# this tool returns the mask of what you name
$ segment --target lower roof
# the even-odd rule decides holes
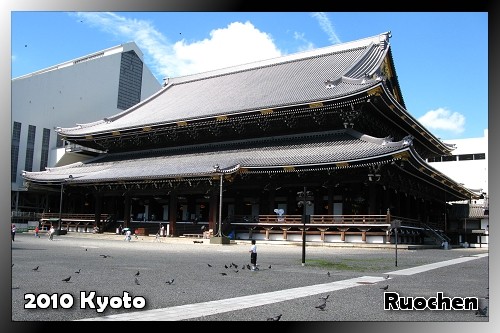
[[[173,148],[112,154],[105,154],[95,159],[60,167],[49,168],[39,172],[24,172],[23,176],[27,181],[51,184],[66,182],[87,184],[108,182],[201,177],[213,176],[216,172],[223,173],[269,169],[293,170],[295,168],[307,168],[323,166],[332,166],[345,167],[362,164],[367,165],[385,157],[389,161],[396,154],[408,149],[410,144],[407,140],[393,142],[386,139],[368,136],[351,129],[340,130],[247,140],[224,142]]]

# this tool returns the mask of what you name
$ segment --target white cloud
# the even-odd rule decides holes
[[[421,117],[417,119],[423,126],[431,130],[448,131],[457,134],[464,132],[465,116],[457,112],[452,112],[444,108],[437,108],[439,109],[429,111]]]
[[[333,25],[327,16],[324,12],[317,12],[312,14],[311,14],[318,22],[321,28],[328,36],[329,41],[333,44],[337,44],[341,43],[341,41],[337,35],[333,26]]]
[[[277,48],[269,34],[260,31],[249,22],[233,22],[226,27],[214,30],[209,33],[209,38],[189,43],[183,40],[172,43],[148,21],[131,19],[113,13],[101,12],[83,12],[76,15],[87,23],[119,38],[127,41],[134,41],[144,53],[145,61],[158,78],[179,76],[207,71],[255,61],[282,56],[282,52]]]
[[[176,59],[181,61],[183,64],[179,74],[197,73],[209,70],[247,63],[281,56],[281,52],[275,45],[270,35],[260,31],[253,26],[250,22],[233,22],[226,27],[214,30],[210,32],[210,38],[188,44],[184,40],[176,42],[173,48]]]
[[[294,32],[294,39],[304,43],[304,45],[299,47],[298,51],[304,51],[311,50],[315,48],[315,46],[313,42],[307,40],[304,33]]]

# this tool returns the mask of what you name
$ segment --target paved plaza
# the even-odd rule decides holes
[[[263,321],[279,316],[279,321],[352,322],[490,322],[489,312],[484,316],[476,315],[475,310],[384,310],[384,293],[396,293],[401,297],[427,299],[434,297],[439,293],[450,299],[467,298],[478,299],[480,309],[489,305],[489,264],[488,248],[421,249],[417,250],[350,247],[306,246],[306,264],[302,265],[302,249],[299,243],[284,245],[274,242],[257,241],[259,271],[250,271],[246,266],[250,260],[248,240],[226,245],[210,244],[208,239],[199,243],[187,238],[159,238],[142,236],[127,243],[122,235],[104,234],[100,235],[71,233],[49,240],[43,233],[39,239],[31,233],[19,233],[12,245],[12,318],[13,322],[36,321]],[[328,296],[326,302],[319,298]]]

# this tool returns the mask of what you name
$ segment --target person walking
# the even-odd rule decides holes
[[[13,223],[11,226],[11,240],[14,241],[15,241],[16,227],[15,223],[14,225]]]
[[[55,232],[55,230],[52,224],[48,233],[49,238],[47,238],[51,241],[53,240],[53,236]]]
[[[37,225],[34,230],[35,233],[35,237],[37,238],[41,237],[39,235],[39,228]]]
[[[253,271],[258,270],[257,263],[257,255],[256,240],[254,239],[252,239],[251,244],[252,244],[250,250],[249,249],[250,254],[251,258],[250,256],[252,266],[251,269]]]
[[[130,229],[127,229],[125,233],[125,240],[130,242],[131,238],[131,233]]]

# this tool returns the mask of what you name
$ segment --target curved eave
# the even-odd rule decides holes
[[[428,146],[427,142],[431,143],[434,148],[436,149],[432,150],[435,154],[444,155],[450,155],[453,150],[454,149],[440,140],[424,127],[400,104],[398,102],[384,84],[380,84],[380,88],[374,87],[372,94],[378,96],[380,96],[386,107],[385,109],[390,109],[407,127],[403,129],[410,134],[424,146]],[[382,115],[385,114],[372,103],[373,106],[377,108]],[[394,124],[400,127],[400,124]]]
[[[415,169],[418,170],[422,178],[429,182],[433,184],[440,189],[444,190],[454,196],[455,196],[461,200],[478,199],[480,198],[480,195],[472,190],[465,187],[431,166],[422,159],[414,149],[411,149],[410,152],[413,158],[410,162]]]

